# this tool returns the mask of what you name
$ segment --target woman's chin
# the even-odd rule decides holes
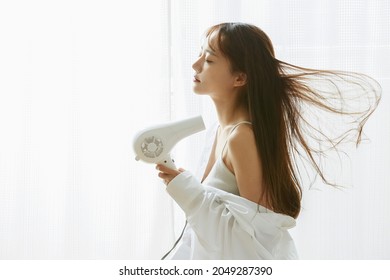
[[[194,84],[192,88],[193,92],[198,95],[206,95],[209,93],[202,90],[195,84]]]
[[[202,93],[199,89],[195,83],[192,88],[192,91],[196,94],[202,94]]]

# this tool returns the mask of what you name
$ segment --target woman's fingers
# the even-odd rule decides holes
[[[172,169],[166,166],[161,164],[157,164],[156,167],[156,169],[164,173],[171,174],[173,174],[178,171],[173,169]]]
[[[179,174],[185,170],[183,168],[179,168],[178,170],[167,167],[166,166],[161,164],[157,164],[156,167],[156,169],[160,171],[158,174],[159,177],[163,180],[166,185]]]

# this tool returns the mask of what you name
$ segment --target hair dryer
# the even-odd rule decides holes
[[[182,120],[171,122],[150,127],[139,132],[134,136],[133,146],[136,156],[135,160],[141,160],[148,163],[162,164],[172,169],[176,169],[174,162],[170,155],[172,148],[182,139],[205,129],[205,125],[201,116],[198,116]]]

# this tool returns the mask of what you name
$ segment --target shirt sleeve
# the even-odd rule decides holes
[[[256,204],[245,199],[212,187],[204,186],[189,172],[185,171],[174,178],[167,186],[167,191],[183,210],[185,212],[187,220],[193,229],[200,243],[206,248],[211,251],[216,251],[222,248],[228,251],[245,250],[246,246],[248,251],[253,250],[254,240],[265,258],[272,258],[271,247],[267,248],[279,233],[281,230],[274,226],[265,219],[262,219],[262,227],[267,229],[260,238],[256,237],[254,227],[259,221]]]

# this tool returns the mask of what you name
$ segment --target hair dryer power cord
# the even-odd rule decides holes
[[[187,221],[186,221],[183,229],[179,237],[176,241],[173,246],[161,259],[162,260],[164,260],[175,248],[183,236],[185,229],[187,225]]]

